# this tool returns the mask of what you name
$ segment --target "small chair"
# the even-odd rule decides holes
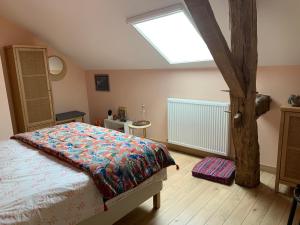
[[[300,203],[300,185],[297,185],[294,191],[293,203],[292,204],[291,210],[289,216],[289,217],[287,225],[292,225],[293,223],[294,218],[296,210],[298,203]]]

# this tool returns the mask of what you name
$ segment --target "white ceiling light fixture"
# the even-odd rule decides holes
[[[189,18],[188,14],[182,4],[178,4],[173,6],[162,9],[128,19],[128,23],[132,25],[170,64],[190,63],[193,62],[208,61],[212,61],[213,58],[207,46],[193,24]]]

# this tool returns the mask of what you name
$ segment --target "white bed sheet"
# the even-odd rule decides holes
[[[25,224],[38,225],[74,225],[103,211],[103,204],[102,197],[92,180],[86,173],[76,169],[57,159],[35,149],[14,140],[0,142],[0,225],[12,224],[25,225]],[[159,181],[166,179],[166,169],[153,176],[136,188],[117,197],[107,202],[108,208],[116,204],[119,199],[123,199],[131,192],[144,187],[152,182]]]

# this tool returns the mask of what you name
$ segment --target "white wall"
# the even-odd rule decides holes
[[[4,140],[9,138],[13,133],[11,118],[9,108],[8,102],[6,89],[4,77],[3,73],[2,62],[0,57],[0,140]]]

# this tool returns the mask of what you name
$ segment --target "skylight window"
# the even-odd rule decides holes
[[[210,61],[213,59],[208,48],[196,29],[185,12],[182,6],[175,6],[167,9],[149,13],[143,16],[140,16],[127,20],[170,64],[188,63],[203,61]]]

